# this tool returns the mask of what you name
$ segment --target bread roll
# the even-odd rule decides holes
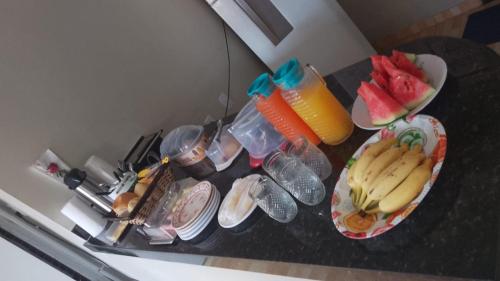
[[[154,178],[155,177],[145,177],[147,178],[142,178],[138,180],[138,184],[139,183],[147,185],[150,185],[152,182]]]
[[[131,199],[128,204],[128,212],[131,213],[134,209],[138,202],[140,198],[138,197]]]
[[[141,182],[139,182],[135,185],[134,189],[134,193],[138,195],[140,197],[142,197],[146,191],[149,185]]]
[[[114,212],[116,213],[118,217],[122,217],[128,214],[128,205],[131,199],[138,198],[138,197],[139,196],[134,193],[130,192],[126,192],[121,194],[117,197],[113,203],[112,207]]]

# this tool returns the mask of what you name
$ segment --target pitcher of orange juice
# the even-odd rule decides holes
[[[247,94],[256,100],[256,108],[277,131],[281,133],[289,142],[294,142],[304,137],[310,142],[317,145],[322,141],[281,96],[281,89],[280,89],[274,85],[269,74],[263,73],[252,83],[247,92]]]
[[[349,114],[327,87],[321,76],[310,66],[303,67],[295,57],[279,67],[273,77],[273,82],[282,89],[281,95],[292,108],[316,134],[325,143],[331,145],[339,144],[346,140],[352,133],[354,126]]]

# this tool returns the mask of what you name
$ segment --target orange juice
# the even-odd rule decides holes
[[[293,142],[304,136],[311,143],[318,145],[321,141],[320,139],[304,121],[298,115],[281,96],[281,90],[273,84],[269,74],[263,73],[251,84],[247,91],[247,95],[253,97],[256,101],[256,108],[266,119],[270,123],[274,126],[274,128],[290,141]]]
[[[318,145],[321,141],[320,139],[310,128],[286,102],[280,94],[280,90],[278,88],[270,97],[266,98],[262,96],[259,97],[256,106],[257,110],[286,138],[292,142],[299,139],[302,136],[306,137],[308,141],[316,145]]]
[[[282,90],[282,96],[292,108],[325,144],[335,145],[341,143],[347,139],[352,133],[354,126],[349,114],[346,110],[329,90],[326,86],[322,78],[310,67],[303,68],[295,58],[280,67],[274,75],[273,80]]]
[[[341,143],[350,136],[353,130],[353,124],[349,114],[335,97],[324,84],[319,81],[318,82],[307,85],[300,89],[300,93],[285,93],[285,99],[290,100],[289,104],[294,110],[312,129],[320,138],[324,143],[332,145]],[[293,98],[286,99],[287,95]],[[296,96],[294,99],[292,96]]]

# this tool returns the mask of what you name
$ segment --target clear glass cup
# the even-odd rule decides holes
[[[274,151],[264,159],[263,168],[277,183],[292,194],[296,198],[304,204],[312,206],[319,204],[325,198],[325,188],[323,183],[316,173],[308,167],[300,160],[296,157],[288,156],[282,151]]]
[[[250,186],[248,193],[251,198],[256,201],[257,205],[272,218],[282,223],[287,223],[291,221],[296,217],[298,210],[296,203],[290,195],[271,179],[266,176],[261,176],[254,184]]]
[[[287,144],[284,150],[289,156],[293,156],[301,160],[303,163],[317,174],[321,180],[325,180],[331,175],[332,171],[332,166],[330,162],[326,156],[318,147],[311,143],[305,137],[301,137],[296,140]]]

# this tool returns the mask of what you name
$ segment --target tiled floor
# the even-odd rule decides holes
[[[286,263],[231,258],[208,257],[204,265],[211,266],[239,270],[256,272],[279,275],[317,280],[346,281],[397,281],[401,280],[412,281],[461,281],[466,279],[443,277],[430,276],[426,275],[397,273],[391,272],[376,271],[335,267]]]
[[[447,36],[461,38],[463,34],[469,15],[475,12],[500,4],[500,0],[495,0],[483,6],[480,0],[465,0],[458,6],[442,12],[429,19],[414,24],[401,30],[401,31],[395,34],[373,42],[374,47],[380,52],[390,50],[404,43],[412,41],[416,39],[431,36]],[[496,42],[496,43],[488,45],[490,47],[500,54],[500,42]]]
[[[205,265],[210,266],[241,270],[288,276],[293,277],[307,278],[317,280],[346,280],[350,281],[367,280],[374,281],[378,280],[391,281],[396,280],[419,281],[456,281],[465,279],[398,273],[334,267],[262,261],[230,258],[211,257],[206,260]],[[448,36],[461,38],[469,15],[473,13],[495,5],[500,4],[500,0],[495,0],[483,6],[480,0],[465,0],[458,6],[442,12],[431,18],[408,27],[393,35],[373,43],[378,51],[390,50],[401,44],[412,41],[419,38],[430,36]],[[500,55],[500,42],[488,45]]]

